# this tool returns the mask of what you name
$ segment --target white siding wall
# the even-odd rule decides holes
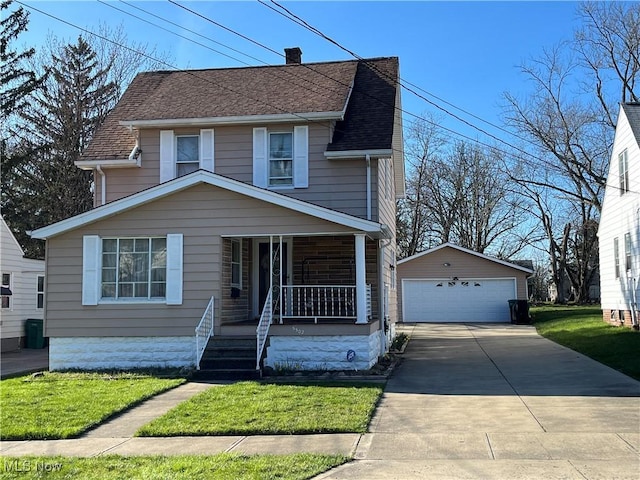
[[[601,304],[603,310],[629,310],[635,293],[640,300],[640,291],[634,285],[640,274],[640,195],[636,192],[640,191],[640,149],[623,110],[621,109],[618,121],[612,154],[599,231],[600,274],[601,278]],[[631,191],[621,194],[619,187],[618,155],[626,149],[627,151]],[[631,233],[632,269],[625,272],[625,233]],[[615,279],[614,250],[614,238],[618,238],[620,258],[620,278]]]
[[[10,309],[0,309],[0,337],[3,341],[3,349],[7,350],[18,348],[20,339],[24,334],[24,324],[26,319],[30,318],[43,319],[43,309],[37,309],[37,277],[45,272],[44,261],[28,259],[24,258],[22,250],[2,218],[0,220],[0,267],[1,273],[11,273],[11,289],[13,294],[10,298]]]

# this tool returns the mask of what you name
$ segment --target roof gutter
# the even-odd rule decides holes
[[[325,151],[324,154],[325,158],[330,159],[340,159],[371,158],[387,158],[391,157],[393,153],[393,149],[373,149],[371,150],[355,150],[333,151]]]
[[[334,120],[342,120],[344,117],[344,111],[329,111],[325,112],[306,112],[279,114],[234,116],[220,117],[188,118],[164,119],[136,120],[123,120],[119,122],[120,125],[130,128],[147,128],[156,127],[179,126],[226,125],[277,123],[288,121],[294,122],[307,121]]]

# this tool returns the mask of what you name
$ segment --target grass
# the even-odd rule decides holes
[[[603,321],[600,307],[566,306],[544,306],[530,308],[536,330],[543,336],[570,348],[619,371],[640,381],[640,333],[629,328],[612,326]]]
[[[263,384],[256,382],[242,382],[236,384],[211,388],[176,407],[163,416],[142,427],[135,435],[142,436],[223,435],[288,434],[366,432],[369,422],[382,391],[382,386],[359,385]]]
[[[59,479],[80,478],[86,480],[135,479],[146,480],[160,479],[167,480],[190,479],[246,479],[267,480],[271,479],[288,480],[307,479],[348,461],[347,457],[336,455],[303,454],[281,455],[261,455],[249,456],[227,453],[210,456],[142,456],[126,457],[113,455],[89,458],[49,457],[36,457],[2,458],[2,478],[7,480],[14,479]]]
[[[45,373],[40,375],[17,377],[0,381],[0,440],[59,439],[75,437],[113,415],[154,395],[183,383],[184,379],[177,378],[169,379],[140,374],[58,373]]]

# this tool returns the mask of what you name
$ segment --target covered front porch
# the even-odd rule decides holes
[[[223,239],[222,291],[220,301],[220,316],[215,326],[214,335],[247,335],[254,333],[261,319],[271,325],[322,325],[351,324],[364,325],[376,319],[377,265],[376,241],[368,238],[363,234],[352,235],[308,236],[228,237]]]

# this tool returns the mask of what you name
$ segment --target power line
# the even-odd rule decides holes
[[[141,51],[136,50],[126,45],[117,42],[104,36],[82,27],[81,27],[54,15],[27,4],[19,0],[16,0],[17,3],[60,22],[115,45],[133,52],[155,62],[169,67],[174,70],[181,71],[201,80],[223,89],[227,90],[237,95],[241,93],[225,85],[222,85],[197,75],[193,71],[183,70],[165,61],[153,57]],[[511,153],[500,149],[493,145],[488,144],[443,126],[439,125],[434,122],[420,116],[404,110],[400,109],[399,110],[418,119],[426,122],[453,134],[461,137],[478,144],[486,147],[497,152],[511,156]],[[254,101],[265,104],[282,112],[296,116],[305,121],[311,123],[316,121],[308,118],[303,115],[287,111],[277,106],[259,99],[252,98]],[[263,47],[275,53],[275,51],[266,46],[254,41],[247,37],[227,27],[223,26],[217,22],[211,21],[213,23],[228,31],[229,31]],[[543,164],[547,164],[544,160],[529,153],[518,149]],[[170,32],[182,37],[199,45],[203,45],[198,42],[193,41],[193,40],[175,33],[168,30]],[[207,18],[196,12],[191,12],[194,14],[202,18]],[[182,8],[183,7],[172,0],[168,0],[171,2]],[[609,185],[611,188],[618,189],[620,188],[613,185]],[[229,57],[229,56],[217,51],[216,52]],[[400,150],[392,149],[395,151],[402,153]],[[373,68],[383,75],[377,68]],[[367,64],[366,59],[362,59],[365,63]],[[220,44],[228,48],[232,48],[222,44]],[[374,99],[376,98],[369,95],[369,97]],[[207,37],[201,36],[204,38],[211,40]],[[190,12],[192,10],[184,8]],[[279,53],[277,53],[281,56],[285,56]],[[337,82],[339,80],[331,79]],[[151,23],[152,25],[157,26],[157,25]],[[634,193],[640,193],[640,192],[631,192]],[[129,13],[123,11],[123,13]],[[135,15],[131,15],[137,18]],[[155,15],[158,18],[162,18]],[[239,50],[238,52],[242,54]]]

